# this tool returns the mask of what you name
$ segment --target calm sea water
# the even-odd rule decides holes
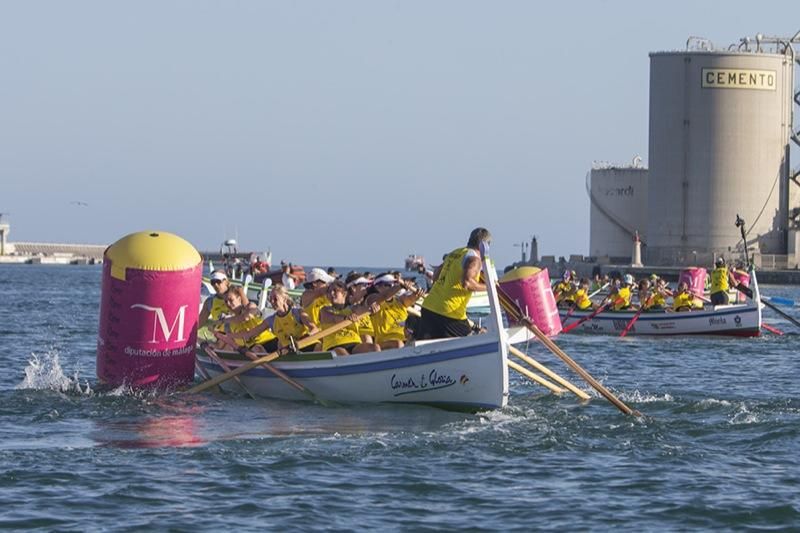
[[[0,266],[0,527],[57,530],[379,529],[383,530],[498,529],[692,530],[697,529],[800,529],[800,392],[797,330],[768,311],[767,321],[788,334],[751,339],[701,338],[628,339],[561,336],[558,344],[622,399],[648,416],[641,420],[624,416],[599,396],[582,405],[570,396],[556,397],[514,375],[508,409],[473,416],[429,408],[363,405],[328,408],[313,405],[206,394],[188,397],[96,391],[95,354],[101,267]],[[525,350],[577,382],[581,380],[537,345]],[[767,287],[764,294],[800,299],[798,287]]]

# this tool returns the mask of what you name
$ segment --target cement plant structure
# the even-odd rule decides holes
[[[629,166],[594,165],[586,181],[591,203],[590,255],[602,263],[630,257],[634,233],[638,232],[643,243],[645,263],[651,265],[711,264],[716,256],[739,258],[743,252],[741,235],[734,223],[738,213],[747,223],[747,248],[761,268],[796,268],[800,259],[800,167],[791,168],[792,143],[800,146],[800,125],[794,125],[794,106],[800,104],[800,89],[795,88],[796,65],[800,65],[800,32],[790,38],[756,36],[755,40],[745,39],[719,52],[705,39],[690,38],[684,51],[650,53],[649,170],[641,166],[639,159]]]

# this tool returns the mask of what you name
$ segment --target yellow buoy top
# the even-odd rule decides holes
[[[509,271],[502,276],[499,281],[504,282],[514,281],[527,278],[541,271],[541,269],[537,267],[527,266],[523,266]]]
[[[107,259],[111,261],[111,276],[124,281],[126,269],[131,268],[141,270],[164,271],[177,271],[191,269],[198,265],[202,260],[200,254],[189,242],[174,234],[161,231],[145,231],[127,235],[108,247],[104,254]]]

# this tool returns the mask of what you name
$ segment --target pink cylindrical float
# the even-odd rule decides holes
[[[501,287],[520,308],[524,314],[528,315],[540,330],[547,336],[555,336],[561,331],[562,327],[554,296],[550,284],[548,270],[534,267],[521,267],[508,272],[499,281]]]
[[[749,273],[741,270],[732,270],[732,273],[738,284],[740,284],[746,287],[749,287],[750,277]],[[736,292],[738,293],[737,300],[738,303],[744,303],[746,300],[746,295],[739,291]]]
[[[689,288],[689,291],[696,296],[703,297],[705,290],[705,286],[707,273],[705,268],[699,267],[690,267],[681,271],[679,278],[679,283],[686,282]]]
[[[157,230],[128,235],[110,246],[104,253],[104,262],[97,348],[97,376],[103,384],[113,386],[127,384],[136,387],[159,387],[191,382],[194,378],[195,350],[202,269],[202,258],[191,244],[175,235]]]

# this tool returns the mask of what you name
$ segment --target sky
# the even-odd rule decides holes
[[[594,160],[626,164],[639,154],[647,165],[649,52],[684,49],[688,36],[708,37],[719,50],[754,34],[793,36],[800,28],[798,2],[671,2],[365,1],[12,1],[0,0],[0,209],[12,223],[10,241],[110,244],[131,232],[155,229],[177,233],[200,250],[218,250],[223,240],[236,237],[242,250],[273,251],[273,259],[320,265],[401,266],[406,254],[423,254],[434,264],[442,254],[465,244],[471,229],[483,225],[493,233],[492,253],[500,266],[519,259],[521,243],[537,235],[540,255],[589,254],[589,205],[584,179]]]

